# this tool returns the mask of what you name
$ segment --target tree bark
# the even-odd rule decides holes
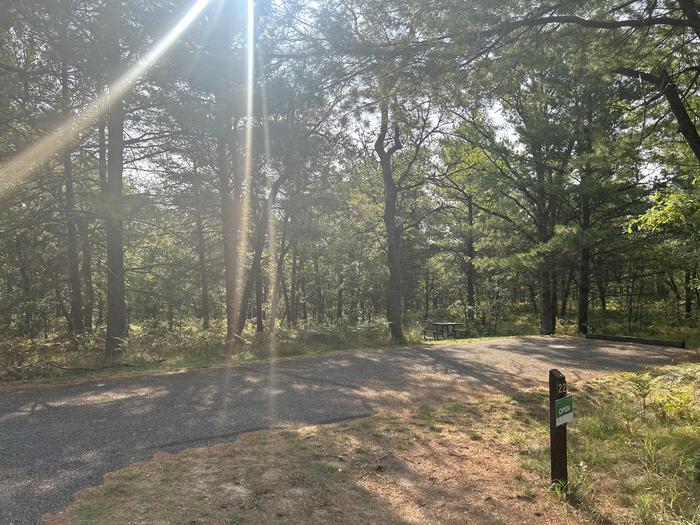
[[[298,275],[297,277],[298,269],[298,240],[295,239],[292,248],[292,264],[290,280],[290,295],[288,303],[289,307],[288,321],[288,325],[293,326],[297,326],[298,306],[297,294],[298,288]]]
[[[245,327],[248,313],[249,304],[252,294],[254,284],[259,280],[261,285],[262,281],[259,275],[261,272],[261,262],[267,236],[269,218],[272,212],[277,195],[282,185],[289,176],[289,172],[287,172],[272,184],[271,190],[268,196],[265,200],[261,209],[259,217],[255,226],[255,234],[253,240],[253,259],[251,265],[251,271],[248,273],[241,297],[240,309],[238,313],[238,319],[236,327],[236,334],[240,335]]]
[[[108,142],[107,147],[107,176],[105,196],[108,206],[105,220],[107,285],[106,298],[106,354],[111,358],[116,356],[128,331],[126,314],[124,260],[123,220],[122,215],[124,209],[123,196],[123,172],[124,126],[125,111],[123,99],[110,94],[109,107],[107,119]],[[121,9],[117,2],[106,2],[107,22],[107,66],[113,75],[113,82],[122,70],[121,48],[118,31],[121,27]]]
[[[601,312],[606,314],[607,310],[607,284],[605,278],[601,271],[597,270],[595,273],[596,286],[598,290],[598,294],[601,304]]]
[[[685,270],[684,275],[684,284],[685,306],[685,319],[687,320],[691,319],[692,315],[692,301],[691,278],[691,273],[689,270]]]
[[[236,286],[237,254],[236,249],[237,225],[231,181],[227,148],[231,123],[230,107],[226,96],[220,92],[225,89],[225,85],[220,90],[216,97],[217,110],[215,116],[218,182],[221,205],[225,284],[226,320],[226,345],[229,351],[237,339],[235,326],[236,320]]]
[[[256,333],[264,333],[263,311],[262,307],[263,301],[263,277],[259,261],[254,269],[256,284]]]
[[[401,305],[402,295],[401,291],[402,279],[401,254],[401,232],[396,220],[398,201],[398,189],[393,175],[392,155],[402,147],[400,140],[398,124],[394,123],[393,144],[387,151],[385,143],[387,137],[389,122],[389,108],[387,102],[382,102],[380,108],[381,115],[380,132],[375,143],[374,148],[379,157],[384,187],[384,210],[383,217],[387,238],[387,252],[389,272],[389,284],[387,306],[387,314],[392,340],[399,343],[404,341],[401,320]]]
[[[270,308],[270,318],[269,323],[271,332],[276,331],[276,324],[278,309],[279,297],[280,289],[283,285],[284,268],[284,264],[287,248],[286,237],[289,219],[289,214],[285,213],[283,221],[279,254],[276,262],[274,280],[275,278],[275,285],[272,290]],[[275,243],[275,239],[271,239],[271,242]]]
[[[565,280],[562,292],[560,314],[560,318],[565,318],[567,314],[568,310],[568,303],[573,276],[571,271],[569,271]]]
[[[659,89],[666,99],[676,119],[680,131],[697,160],[700,161],[700,136],[685,106],[681,95],[675,82],[671,77],[667,70],[663,69],[656,75],[649,73],[628,68],[617,68],[612,72],[633,78],[637,78],[655,85]]]
[[[79,226],[83,257],[82,264],[82,279],[85,292],[85,300],[83,306],[83,320],[84,328],[88,331],[92,331],[93,316],[95,297],[94,287],[92,273],[92,249],[90,241],[89,228],[87,220],[82,220]]]
[[[540,332],[545,335],[550,335],[554,333],[555,329],[555,316],[553,308],[552,293],[552,280],[550,268],[551,261],[548,256],[541,264],[539,271],[540,303]]]
[[[700,37],[700,18],[697,7],[696,0],[678,0],[678,3],[691,26],[699,39]]]
[[[209,281],[207,263],[203,218],[204,214],[204,203],[201,185],[202,182],[198,171],[196,161],[193,164],[193,189],[195,200],[195,226],[196,248],[198,263],[200,286],[200,316],[202,323],[202,327],[205,331],[210,329],[210,314]]]
[[[467,259],[466,263],[467,269],[467,292],[468,320],[474,320],[475,316],[475,274],[474,259],[475,255],[473,230],[474,222],[474,214],[473,197],[470,193],[467,197],[467,211],[468,225],[469,229],[466,240],[466,247],[465,254]]]
[[[77,227],[75,217],[73,169],[70,145],[62,151],[62,158],[64,177],[65,197],[66,249],[68,272],[68,276],[70,291],[70,332],[75,333],[84,332],[80,271],[79,262]],[[64,60],[61,65],[62,112],[65,122],[71,118],[70,99],[70,91],[68,67]]]

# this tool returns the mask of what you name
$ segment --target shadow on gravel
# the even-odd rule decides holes
[[[0,404],[0,523],[37,523],[43,513],[62,510],[77,490],[100,483],[103,474],[150,456],[157,451],[172,451],[234,439],[238,434],[264,428],[326,423],[367,416],[382,408],[402,409],[441,395],[457,385],[477,396],[498,391],[510,395],[524,388],[544,385],[548,368],[558,367],[571,379],[605,371],[642,368],[669,362],[680,351],[571,338],[534,337],[499,340],[460,346],[433,346],[306,358],[285,362],[199,370],[175,374],[153,375],[30,390],[3,390]]]

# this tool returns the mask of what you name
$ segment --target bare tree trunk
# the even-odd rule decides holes
[[[559,316],[558,303],[558,297],[559,293],[558,288],[558,273],[554,270],[550,270],[551,288],[552,310],[552,314],[555,318]]]
[[[298,284],[298,275],[297,277],[298,269],[298,240],[295,239],[292,248],[292,264],[290,280],[290,290],[289,307],[288,324],[292,326],[297,326],[298,302],[297,296]]]
[[[124,260],[123,222],[121,215],[124,208],[123,201],[123,163],[124,141],[124,101],[110,93],[109,109],[107,120],[108,132],[106,198],[109,204],[105,221],[107,267],[106,320],[107,324],[106,339],[106,353],[111,358],[116,356],[128,331],[126,314]],[[107,65],[115,79],[121,71],[122,66],[120,41],[118,32],[121,27],[121,8],[116,2],[105,3],[107,15]]]
[[[684,284],[685,306],[685,319],[689,320],[692,316],[692,301],[691,278],[691,273],[689,270],[685,270],[684,275]]]
[[[389,272],[389,282],[387,308],[387,314],[392,340],[399,343],[404,341],[401,322],[401,304],[402,300],[401,233],[396,221],[398,201],[398,189],[393,175],[392,155],[402,147],[400,140],[398,123],[394,123],[393,144],[387,151],[385,143],[387,137],[389,122],[389,108],[387,102],[382,102],[380,109],[381,115],[380,132],[375,143],[374,148],[379,156],[384,186],[384,212],[383,216],[387,238],[387,252]]]
[[[468,225],[469,229],[466,241],[466,252],[465,254],[467,259],[466,263],[467,267],[467,303],[468,309],[467,314],[469,320],[475,320],[475,273],[474,260],[475,254],[473,228],[474,224],[473,205],[473,197],[470,193],[467,198]]]
[[[267,237],[269,218],[275,203],[277,195],[282,185],[289,176],[289,172],[286,173],[273,183],[269,194],[263,203],[258,219],[255,225],[255,234],[253,240],[253,259],[251,265],[251,271],[248,273],[241,297],[240,310],[238,314],[238,321],[236,327],[236,332],[239,336],[245,327],[248,313],[249,304],[252,294],[254,284],[259,281],[260,287],[263,281],[259,275],[261,272],[261,261]]]
[[[74,206],[74,189],[72,160],[70,147],[66,147],[62,153],[65,190],[66,249],[70,294],[70,332],[79,333],[84,331],[78,247],[78,240]],[[70,92],[68,67],[64,60],[61,66],[62,110],[63,116],[66,121],[71,117],[70,102]]]
[[[555,330],[554,314],[553,307],[551,283],[550,262],[548,257],[541,265],[539,271],[540,303],[540,333],[548,335],[553,334]]]
[[[568,303],[570,292],[571,287],[571,283],[573,279],[573,274],[570,270],[567,274],[566,280],[564,281],[564,285],[562,293],[560,313],[561,318],[565,318],[567,314],[568,308]]]
[[[425,287],[424,302],[424,313],[423,317],[424,321],[427,321],[429,317],[430,301],[430,283],[429,264],[429,260],[426,260],[426,265],[424,274],[425,276],[424,282]]]
[[[283,280],[284,264],[287,248],[286,237],[289,219],[289,214],[285,213],[283,221],[281,238],[280,243],[280,248],[278,258],[276,262],[276,271],[274,276],[275,282],[271,296],[270,313],[270,331],[274,332],[276,328],[276,324],[278,309],[279,295],[280,289],[283,285]],[[271,239],[271,242],[275,242],[275,239]]]
[[[337,321],[340,322],[343,316],[343,289],[342,282],[338,290],[337,294],[336,317]]]
[[[322,322],[325,316],[325,308],[322,287],[322,283],[319,265],[318,255],[316,254],[313,261],[314,271],[315,302],[315,317],[317,321]]]
[[[82,266],[82,277],[85,293],[85,300],[83,306],[83,318],[84,328],[88,331],[92,331],[93,316],[95,297],[94,287],[92,275],[92,250],[90,241],[88,221],[84,220],[79,223],[80,236],[81,240],[83,257]]]
[[[193,162],[193,188],[195,200],[195,226],[196,246],[200,283],[201,299],[200,312],[200,316],[202,323],[202,327],[205,331],[210,329],[210,310],[209,287],[209,281],[206,256],[206,247],[203,222],[204,207],[204,203],[202,195],[201,181],[196,162]]]
[[[531,306],[534,313],[538,313],[539,311],[535,290],[531,285],[528,285],[528,290],[530,301]]]
[[[236,250],[237,224],[235,216],[234,200],[231,185],[229,158],[227,150],[231,121],[230,108],[225,96],[219,93],[217,97],[217,110],[215,116],[218,182],[221,205],[223,236],[226,314],[226,345],[230,350],[236,339],[236,306],[235,301],[236,287],[237,254]],[[220,90],[226,89],[224,85]]]
[[[263,288],[262,284],[263,278],[260,262],[259,261],[254,269],[256,284],[256,330],[259,334],[264,332],[263,312],[262,306],[263,302]]]
[[[300,259],[300,267],[299,271],[300,277],[299,282],[300,280],[299,290],[300,288],[300,296],[299,294],[301,305],[302,318],[305,322],[308,318],[307,297],[306,294],[306,275],[305,268],[306,264],[304,259]]]
[[[591,275],[591,250],[585,234],[590,229],[591,211],[590,199],[587,186],[590,176],[588,166],[583,171],[581,182],[579,188],[580,194],[581,216],[581,228],[584,233],[583,240],[583,246],[579,252],[579,275],[578,298],[578,309],[577,316],[578,332],[582,334],[588,333],[589,325],[588,313],[589,307],[589,298]]]

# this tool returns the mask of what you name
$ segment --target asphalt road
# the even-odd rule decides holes
[[[512,392],[524,387],[545,384],[548,368],[557,367],[565,373],[570,383],[586,376],[616,370],[632,370],[670,362],[681,350],[561,337],[523,337],[460,345],[442,345],[371,351],[289,360],[274,364],[259,364],[86,382],[64,386],[0,387],[0,525],[38,524],[43,513],[60,511],[68,505],[75,491],[99,484],[104,474],[162,451],[173,451],[233,439],[241,433],[264,428],[331,422],[370,415],[382,404],[409,401],[413,392],[434,390],[451,381],[466,383],[478,395],[488,392]]]

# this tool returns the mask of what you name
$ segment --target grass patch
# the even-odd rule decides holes
[[[196,324],[180,326],[176,331],[167,330],[163,325],[132,325],[117,362],[107,361],[103,353],[104,334],[100,332],[83,335],[69,339],[57,335],[36,339],[10,338],[0,339],[0,383],[23,382],[50,382],[59,379],[90,378],[140,374],[146,372],[198,368],[265,361],[273,358],[278,359],[329,354],[335,352],[397,347],[390,339],[387,326],[383,323],[371,323],[358,326],[347,326],[280,329],[274,337],[253,332],[244,333],[243,342],[230,350],[225,349],[224,326],[217,324],[208,331],[203,331]],[[442,341],[423,341],[420,331],[408,330],[405,345],[424,344],[447,344],[475,342],[496,338],[453,339]]]
[[[258,432],[242,436],[237,442],[155,457],[109,475],[104,485],[78,493],[74,504],[64,513],[47,520],[52,525],[132,523],[379,523],[577,523],[698,524],[700,514],[700,364],[685,363],[636,374],[617,374],[571,386],[576,400],[575,421],[569,425],[570,481],[566,486],[549,486],[547,396],[544,390],[529,390],[509,396],[469,397],[469,389],[452,391],[440,400],[416,404],[415,408],[332,425]]]
[[[476,445],[467,438],[471,432],[486,437],[491,423],[484,420],[478,402],[464,402],[421,406],[406,414],[382,414],[356,421],[325,426],[261,432],[244,435],[237,442],[199,449],[193,449],[174,455],[161,455],[108,475],[104,485],[78,493],[74,503],[64,514],[47,518],[48,524],[187,523],[210,524],[239,523],[420,523],[537,523],[545,515],[554,516],[562,523],[580,523],[567,504],[547,496],[545,484],[519,468],[515,450],[489,436]]]
[[[567,486],[553,487],[552,491],[559,496],[570,500],[598,519],[604,518],[614,523],[669,524],[700,524],[700,365],[690,363],[659,368],[650,372],[618,374],[589,381],[574,392],[576,405],[575,420],[568,428],[570,481]],[[548,422],[546,416],[546,393],[540,392],[532,397],[529,412],[535,417],[523,420],[511,438],[521,449],[523,465],[546,480],[549,474]],[[523,405],[523,399],[516,399],[519,405]]]

